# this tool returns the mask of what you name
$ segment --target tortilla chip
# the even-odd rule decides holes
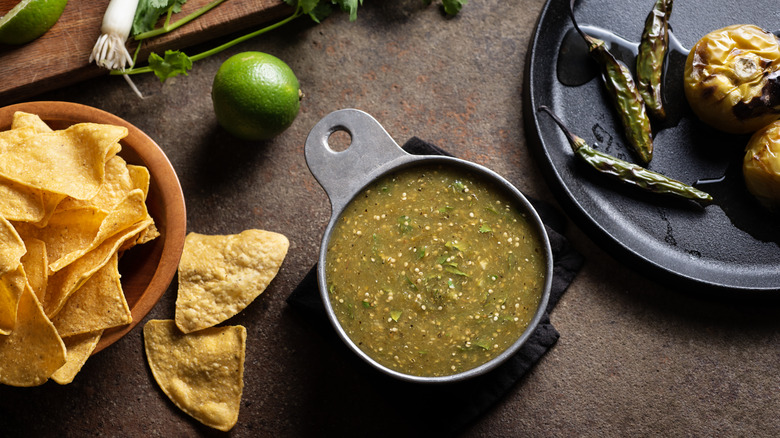
[[[46,209],[47,205],[43,191],[31,188],[14,182],[5,178],[0,177],[0,216],[12,221],[33,222],[38,222],[44,219],[47,213]]]
[[[6,153],[6,151],[10,150],[20,143],[36,135],[35,129],[31,127],[24,127],[22,128],[5,131],[0,131],[0,153]]]
[[[69,253],[58,252],[53,254],[51,249],[49,253],[50,261],[49,267],[52,272],[56,272],[98,246],[107,239],[114,235],[122,232],[140,221],[149,217],[145,203],[143,192],[138,188],[129,192],[122,201],[117,203],[100,221],[96,230],[94,222],[102,215],[97,214],[91,223],[89,218],[85,218],[84,222],[88,228],[85,235],[92,234],[93,228],[96,232],[87,243],[70,235],[63,239],[69,242],[74,240],[77,244],[68,244]],[[81,209],[63,211],[62,215],[66,215],[70,212],[75,211],[81,212]],[[48,228],[52,228],[54,217],[52,217]],[[73,224],[70,229],[77,229],[77,224]]]
[[[39,228],[47,226],[49,220],[56,210],[57,206],[68,196],[61,194],[47,192],[43,192],[44,214],[43,218],[33,224]]]
[[[178,294],[176,302],[175,319],[177,325],[183,332],[187,333],[213,326],[237,314],[261,294],[276,275],[286,255],[289,245],[288,239],[282,234],[260,230],[248,230],[236,235],[209,236],[193,233],[187,235],[178,270]]]
[[[71,383],[88,359],[96,347],[102,335],[102,331],[98,331],[69,337],[63,339],[66,349],[66,360],[65,364],[54,372],[50,378],[59,384],[63,385]]]
[[[105,178],[103,184],[95,195],[88,200],[80,200],[73,198],[68,198],[58,207],[63,210],[71,208],[78,208],[87,205],[96,207],[106,211],[114,209],[117,204],[124,200],[131,191],[137,189],[142,190],[144,200],[148,192],[150,177],[148,170],[144,167],[128,165],[121,156],[114,156],[105,163]]]
[[[155,239],[160,236],[160,233],[153,222],[147,228],[143,230],[138,234],[137,238],[133,244],[143,244]]]
[[[38,239],[32,238],[28,238],[23,241],[27,249],[27,253],[20,259],[25,272],[28,283],[38,299],[42,301],[45,296],[46,286],[48,278],[48,264],[45,243]]]
[[[150,172],[146,167],[142,166],[127,164],[127,168],[132,184],[133,188],[141,189],[144,192],[145,198],[148,194],[151,178]]]
[[[123,292],[118,271],[118,256],[113,254],[109,262],[101,268],[87,281],[70,296],[60,311],[51,320],[62,338],[106,329],[128,324],[132,321],[132,316]]]
[[[16,227],[23,239],[35,238],[45,242],[47,249],[47,254],[50,264],[54,263],[71,253],[88,249],[96,238],[102,222],[106,219],[108,213],[93,207],[84,207],[76,209],[72,209],[64,211],[56,211],[50,218],[46,227],[39,227],[35,224],[19,223]]]
[[[20,111],[16,111],[13,116],[11,127],[11,129],[32,128],[37,133],[51,132],[52,130],[38,115]]]
[[[118,269],[120,251],[160,235],[145,205],[150,183],[150,173],[145,167],[127,164],[118,154],[122,148],[118,141],[129,133],[125,127],[90,123],[77,124],[61,130],[53,130],[37,115],[16,111],[10,130],[0,132],[0,282],[0,383],[19,386],[31,386],[43,383],[50,377],[61,384],[70,383],[97,346],[104,330],[132,322],[132,316],[123,292]]]
[[[0,152],[4,156],[0,163],[0,175],[24,185],[51,192],[63,194],[79,199],[89,199],[96,194],[103,182],[106,161],[118,152],[118,141],[127,135],[128,130],[124,127],[91,123],[81,123],[62,130],[25,136],[24,131],[35,131],[31,128],[23,128],[0,133],[18,133],[14,142],[14,136],[9,135],[10,139],[0,143]]]
[[[20,263],[20,259],[26,252],[26,248],[22,239],[12,224],[4,218],[0,216],[0,249],[0,275],[15,270]]]
[[[90,251],[67,266],[49,277],[46,295],[43,305],[48,317],[53,318],[61,310],[68,298],[92,276],[95,272],[108,263],[111,257],[126,240],[131,238],[150,225],[151,219],[142,221],[120,233],[116,234],[102,243],[96,248]]]
[[[10,222],[0,217],[0,265],[0,335],[7,335],[13,330],[17,317],[17,310],[18,302],[26,285],[26,277],[21,263],[21,259],[27,251],[23,241]]]
[[[46,382],[51,375],[65,363],[66,351],[65,346],[53,325],[46,317],[40,304],[31,289],[26,286],[18,305],[17,323],[10,335],[6,336],[0,336],[0,383],[9,385],[26,387],[40,385]]]
[[[27,283],[23,267],[20,263],[16,270],[8,272],[0,276],[0,336],[9,334],[14,330],[18,317],[18,304],[25,289],[29,287]]]
[[[237,422],[243,388],[243,378],[246,338],[246,330],[243,326],[213,327],[195,333],[185,334],[180,331],[172,320],[150,320],[144,327],[145,349],[149,366],[155,379],[162,390],[181,410],[207,426],[223,431],[229,431]]]

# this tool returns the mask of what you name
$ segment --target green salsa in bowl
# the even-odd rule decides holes
[[[404,380],[428,383],[458,381],[490,371],[516,352],[535,328],[546,309],[552,274],[552,258],[549,242],[539,216],[520,192],[497,174],[476,164],[450,157],[410,155],[401,150],[374,119],[358,110],[341,110],[326,116],[312,131],[306,143],[306,156],[310,169],[330,197],[333,213],[322,242],[318,271],[318,283],[329,318],[342,340],[359,356],[384,373]],[[329,135],[343,129],[351,135],[351,145],[339,153],[328,148]],[[344,179],[346,168],[357,177]]]

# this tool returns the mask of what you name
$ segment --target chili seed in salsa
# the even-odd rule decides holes
[[[416,376],[443,376],[457,374],[479,366],[502,353],[516,341],[534,317],[542,297],[545,280],[545,255],[540,237],[513,200],[502,189],[481,178],[446,166],[428,165],[401,170],[377,180],[351,201],[334,226],[326,256],[326,280],[330,302],[340,324],[354,343],[377,362],[399,372]]]

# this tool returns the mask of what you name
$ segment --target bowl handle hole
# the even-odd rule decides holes
[[[348,149],[351,144],[352,140],[352,136],[345,128],[339,127],[334,130],[328,137],[328,146],[332,151],[340,152]]]

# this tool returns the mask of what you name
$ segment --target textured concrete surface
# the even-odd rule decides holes
[[[360,108],[374,115],[399,144],[415,135],[499,172],[529,195],[555,203],[526,146],[521,110],[523,70],[528,42],[543,0],[471,1],[455,19],[446,19],[435,4],[426,8],[421,0],[367,1],[354,23],[340,12],[317,26],[300,21],[200,62],[189,75],[160,84],[152,75],[135,79],[147,98],[138,100],[119,77],[105,77],[35,97],[83,103],[115,113],[141,128],[165,150],[181,179],[187,204],[189,231],[214,234],[260,228],[286,233],[292,244],[279,276],[253,304],[230,322],[247,326],[248,336],[245,388],[238,422],[231,436],[415,436],[415,426],[401,417],[384,415],[382,394],[356,383],[351,361],[329,347],[318,332],[285,304],[285,299],[316,261],[320,238],[329,217],[328,199],[306,168],[302,147],[309,129],[328,112],[347,107]],[[566,236],[586,258],[585,265],[550,317],[562,336],[555,347],[491,409],[461,433],[467,437],[550,436],[779,436],[780,399],[780,313],[776,304],[710,300],[655,283],[615,260],[570,222]],[[92,358],[71,385],[61,387],[51,382],[39,388],[0,388],[0,436],[221,436],[180,412],[157,387],[145,363],[141,325],[117,343]],[[288,131],[264,145],[237,141],[217,126],[209,96],[212,78],[223,59],[244,50],[266,51],[286,60],[299,77],[306,95],[299,117]],[[172,318],[176,291],[175,282],[147,318]]]

